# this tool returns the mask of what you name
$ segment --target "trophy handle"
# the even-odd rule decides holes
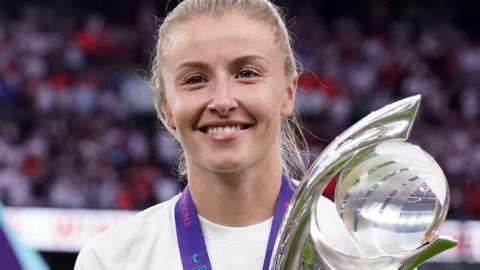
[[[337,174],[355,153],[364,148],[386,141],[404,141],[409,137],[413,123],[421,101],[421,95],[416,95],[393,103],[371,113],[338,136],[318,157],[302,179],[293,197],[278,235],[270,266],[271,270],[290,269],[297,269],[301,263],[303,251],[310,238],[310,222],[308,221],[311,216],[311,207],[321,195],[333,176]]]

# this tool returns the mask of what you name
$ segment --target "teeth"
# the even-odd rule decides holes
[[[234,126],[215,127],[209,127],[207,128],[207,132],[208,134],[219,135],[224,135],[232,133],[240,130],[240,125],[236,125]]]

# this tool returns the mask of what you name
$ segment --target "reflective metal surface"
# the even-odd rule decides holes
[[[272,259],[270,269],[343,269],[401,269],[417,255],[427,248],[430,243],[438,238],[436,230],[445,218],[449,202],[447,183],[442,171],[432,158],[418,147],[402,142],[408,138],[420,101],[420,96],[414,96],[386,106],[372,113],[338,136],[320,155],[307,172],[296,191],[281,227]],[[335,205],[321,196],[325,188],[336,174],[340,174],[335,195]]]
[[[422,245],[427,236],[431,235],[445,219],[449,201],[447,196],[448,190],[446,178],[437,163],[424,151],[418,147],[404,142],[386,142],[360,151],[345,167],[342,171],[337,186],[335,197],[336,208],[345,228],[359,246],[360,256],[395,255],[410,251],[415,249]]]

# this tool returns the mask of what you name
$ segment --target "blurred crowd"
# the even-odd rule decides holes
[[[25,6],[16,17],[0,13],[0,200],[7,205],[92,208],[141,209],[167,199],[180,191],[182,184],[176,180],[175,171],[177,144],[159,124],[153,112],[153,95],[148,84],[148,63],[154,43],[155,27],[152,4],[145,2],[136,10],[135,21],[127,23],[112,21],[100,14],[76,16],[66,16],[65,11],[49,7]],[[480,86],[480,42],[475,33],[467,32],[452,21],[426,18],[412,11],[394,18],[388,17],[389,7],[375,6],[364,19],[343,15],[327,18],[320,16],[308,4],[288,7],[288,23],[295,37],[294,44],[303,72],[297,106],[304,123],[312,157],[316,156],[335,136],[371,111],[406,96],[422,93],[422,105],[410,141],[419,145],[432,155],[444,169],[449,180],[451,195],[451,218],[480,218]]]

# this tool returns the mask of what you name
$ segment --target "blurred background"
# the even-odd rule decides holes
[[[159,124],[153,112],[153,96],[148,85],[149,64],[154,46],[156,26],[161,18],[176,5],[176,1],[85,0],[81,1],[0,0],[0,200],[6,207],[7,221],[25,242],[39,251],[53,269],[72,269],[79,248],[95,234],[137,211],[168,199],[182,189],[174,170],[177,144]],[[447,222],[441,230],[461,241],[458,247],[419,269],[480,269],[480,263],[480,130],[480,1],[345,1],[275,1],[286,9],[287,21],[294,38],[295,49],[304,71],[301,80],[297,108],[303,119],[310,148],[314,158],[338,134],[371,111],[400,98],[420,93],[424,99],[410,141],[419,145],[432,155],[444,169],[450,184],[451,204]]]

